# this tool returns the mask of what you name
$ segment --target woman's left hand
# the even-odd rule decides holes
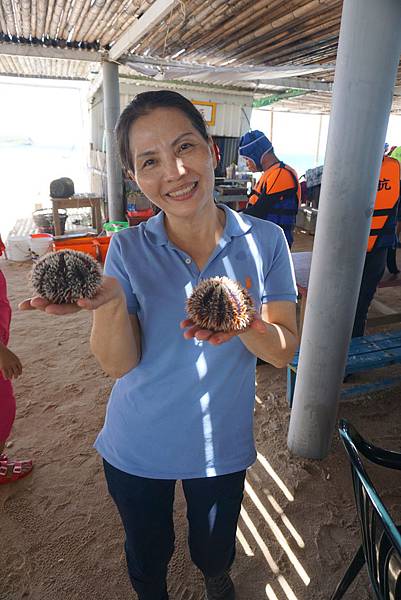
[[[190,339],[195,338],[201,341],[206,341],[215,346],[220,345],[227,342],[237,335],[243,334],[252,329],[263,334],[266,330],[266,325],[259,314],[255,314],[254,318],[250,325],[244,330],[229,333],[225,332],[217,332],[202,328],[199,326],[194,324],[192,320],[188,319],[184,320],[180,323],[180,327],[187,330],[183,334],[185,339]]]

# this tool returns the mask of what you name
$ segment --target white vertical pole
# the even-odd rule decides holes
[[[272,109],[270,112],[270,140],[273,144],[273,130],[274,116],[274,112]]]
[[[122,171],[118,154],[114,130],[120,113],[120,102],[118,68],[118,64],[113,62],[103,61],[103,90],[104,112],[106,145],[107,186],[109,218],[112,221],[120,221],[124,220],[122,188]]]
[[[300,351],[300,357],[288,438],[288,447],[296,455],[311,458],[324,458],[329,450],[336,420],[337,408],[362,274],[393,91],[401,50],[401,0],[344,0],[333,94],[332,107],[311,270],[307,304]]]
[[[315,161],[315,166],[318,166],[319,162],[320,143],[321,137],[322,122],[323,116],[321,113],[319,116],[319,123],[318,132],[317,143]]]

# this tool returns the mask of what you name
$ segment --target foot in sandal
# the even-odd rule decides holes
[[[33,468],[32,460],[11,460],[4,454],[0,454],[0,485],[14,482],[25,477],[30,474]]]

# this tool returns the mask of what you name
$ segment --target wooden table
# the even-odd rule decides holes
[[[296,252],[291,255],[293,260],[297,287],[298,291],[301,296],[300,309],[300,331],[302,330],[308,291],[312,252]],[[401,313],[396,312],[388,315],[367,319],[367,326],[377,326],[400,322],[401,320]],[[401,274],[394,275],[386,271],[378,286],[379,288],[392,287],[401,287]]]
[[[58,210],[61,209],[90,207],[92,214],[92,225],[99,234],[102,230],[102,211],[101,209],[103,201],[103,197],[93,194],[87,193],[89,194],[76,194],[67,198],[50,198],[52,202],[53,217],[55,236],[61,236],[61,225]]]

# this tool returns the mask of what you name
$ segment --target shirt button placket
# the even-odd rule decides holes
[[[195,277],[199,272],[195,262],[193,261],[191,257],[187,256],[184,259],[184,261],[188,268],[191,274],[191,277]]]

